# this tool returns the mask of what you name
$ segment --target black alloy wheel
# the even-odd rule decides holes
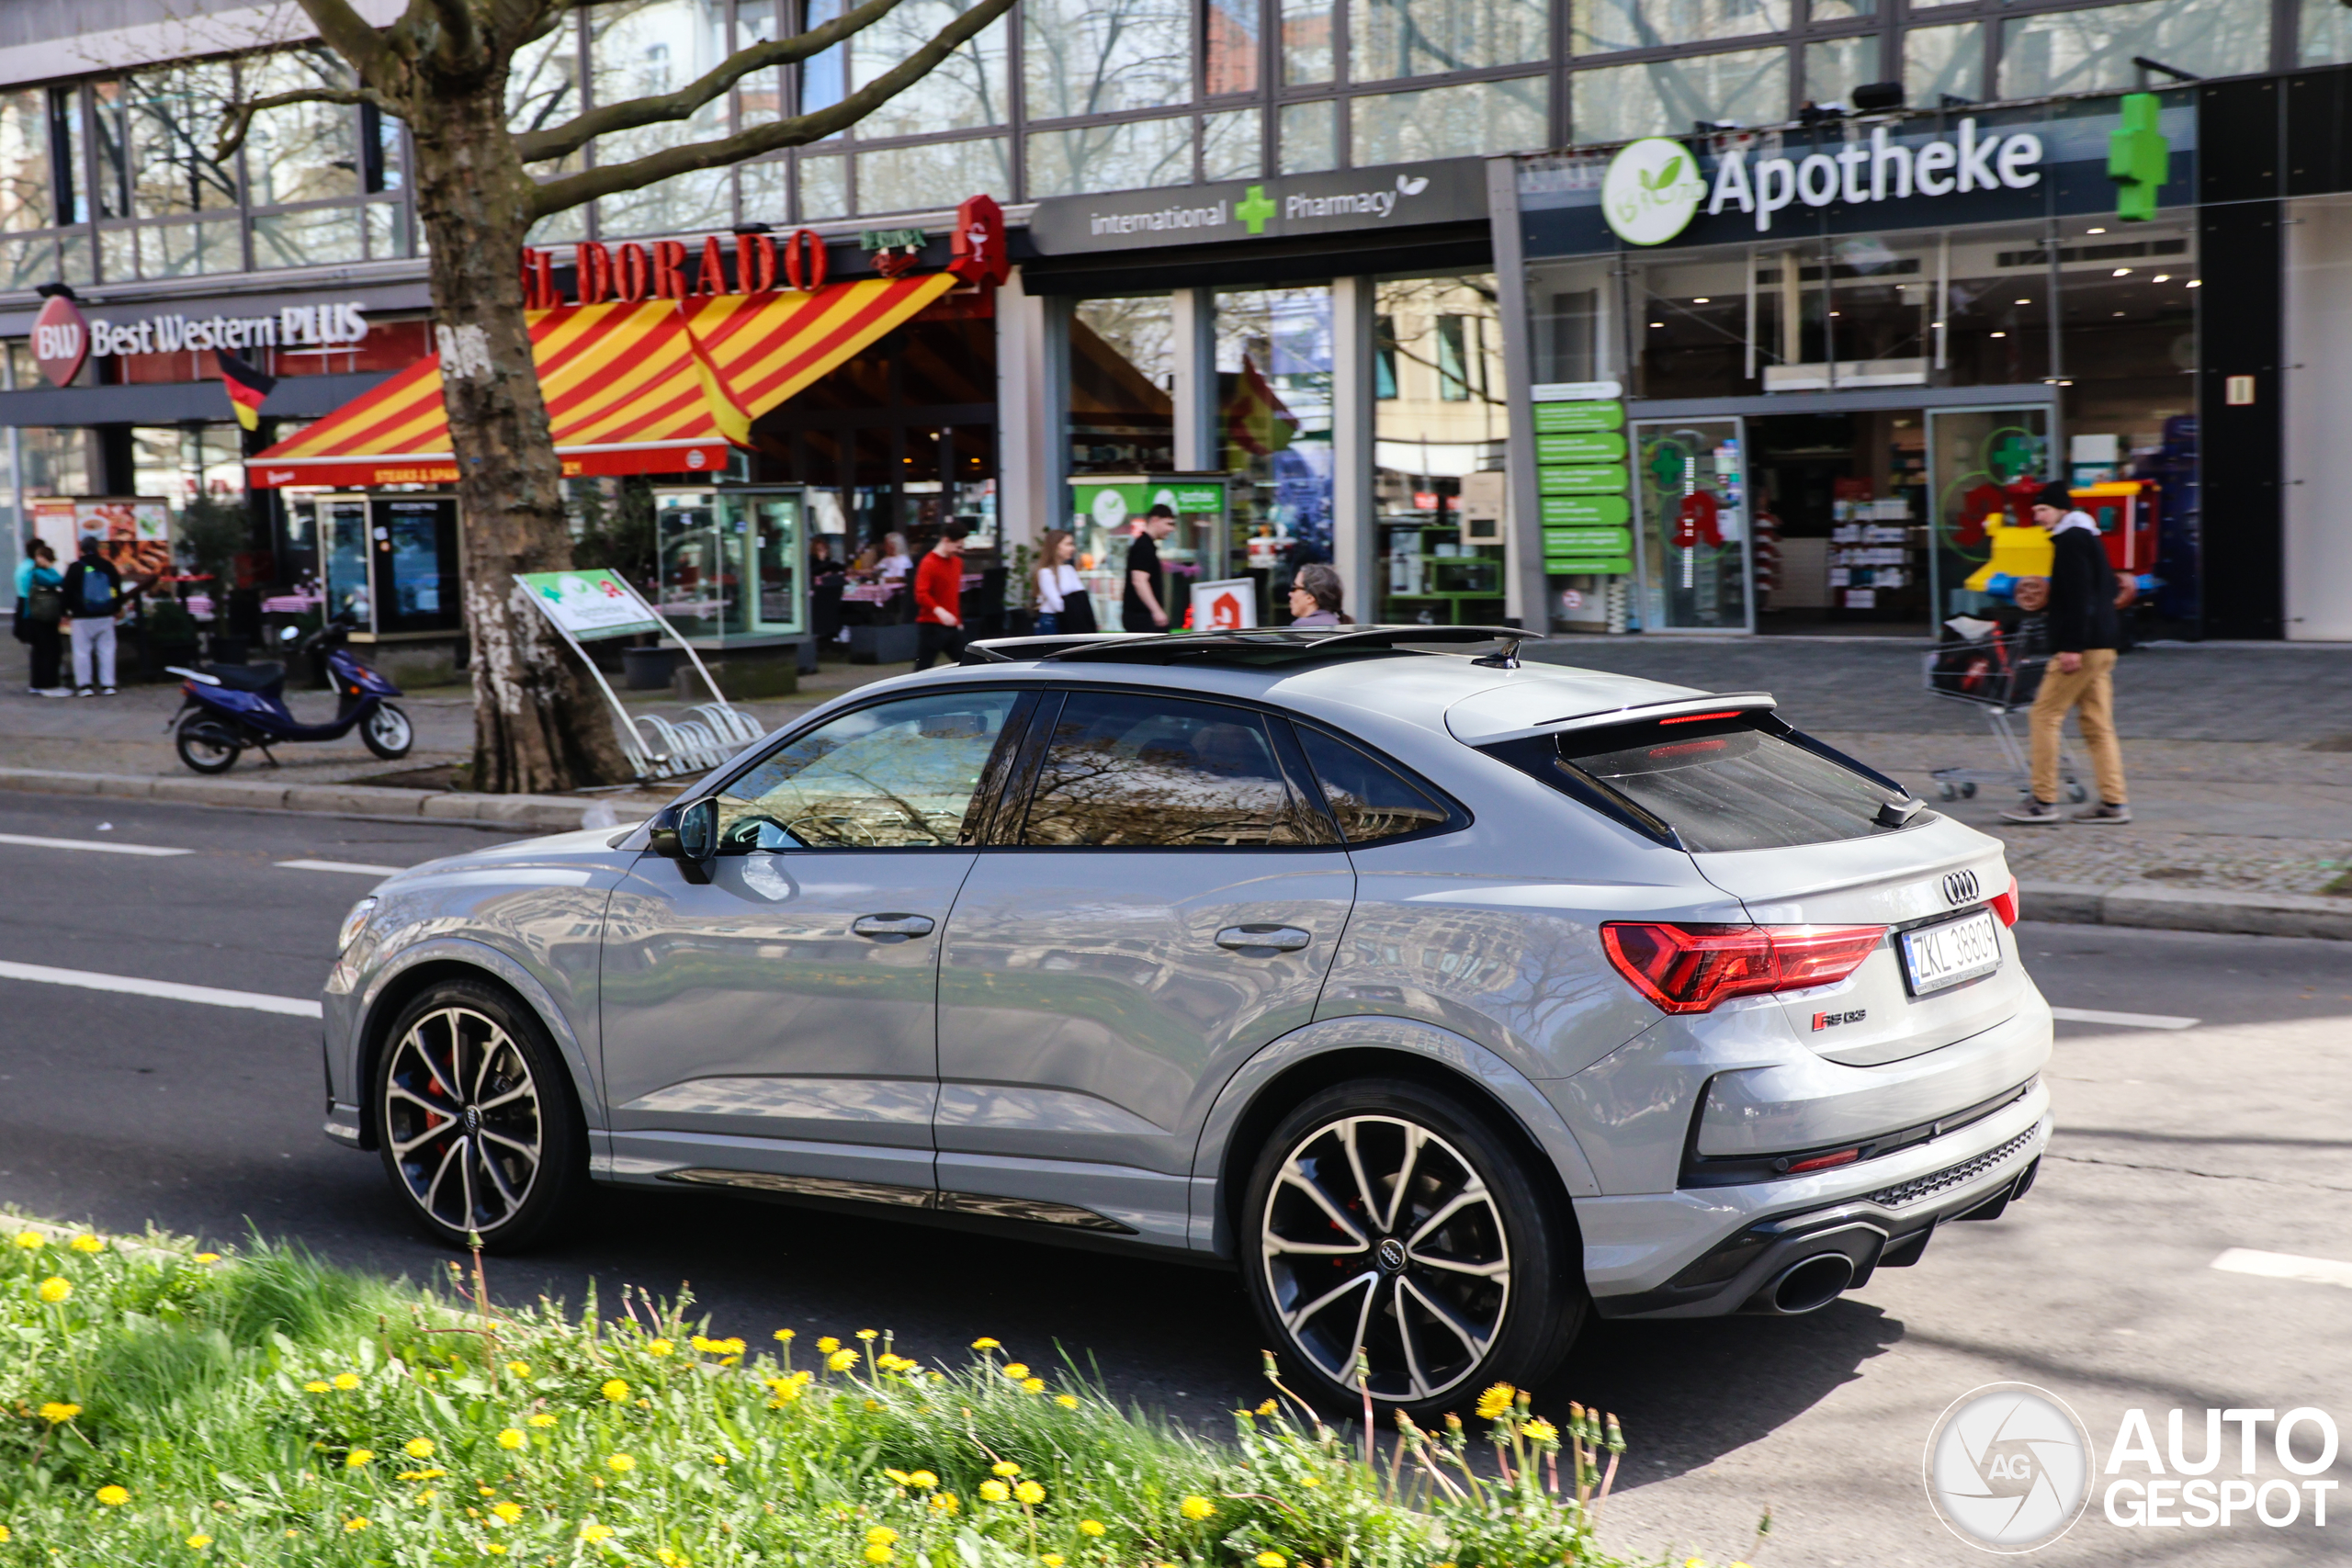
[[[1362,1406],[1356,1366],[1361,1352],[1374,1402],[1419,1416],[1465,1408],[1495,1382],[1538,1383],[1564,1357],[1588,1306],[1572,1219],[1518,1148],[1483,1113],[1449,1092],[1407,1079],[1348,1082],[1317,1093],[1292,1111],[1265,1144],[1245,1199],[1241,1252],[1253,1306],[1317,1399],[1338,1411]]]
[[[483,981],[456,980],[435,984],[409,1003],[393,1026],[375,1073],[378,1138],[388,1174],[412,1217],[445,1244],[467,1248],[477,1235],[486,1251],[512,1251],[546,1237],[566,1216],[585,1182],[585,1136],[565,1067],[537,1015],[501,988]]]

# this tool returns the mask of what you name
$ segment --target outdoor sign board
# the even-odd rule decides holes
[[[1107,529],[1114,529],[1146,514],[1153,505],[1167,505],[1179,517],[1202,514],[1221,516],[1225,503],[1223,485],[1194,480],[1123,479],[1109,482],[1091,482],[1080,478],[1072,479],[1072,510],[1079,521],[1090,520]]]
[[[1191,591],[1191,628],[1197,631],[1216,631],[1254,628],[1257,625],[1257,584],[1253,579],[1239,579],[1193,582]]]
[[[60,293],[49,298],[37,317],[30,335],[36,363],[52,386],[62,387],[70,384],[88,356],[90,342],[86,322],[74,299]]]
[[[518,578],[534,595],[549,620],[576,639],[588,640],[662,630],[662,625],[627,584],[610,570],[597,570],[519,574]]]
[[[1457,222],[1485,222],[1488,214],[1485,159],[1461,158],[1332,173],[1275,176],[1265,180],[1046,198],[1037,203],[1029,220],[1029,239],[1039,254],[1054,255],[1334,233],[1361,234],[1371,240],[1380,230]]]
[[[62,567],[77,557],[80,538],[92,536],[99,539],[101,555],[127,577],[150,581],[173,570],[170,502],[161,497],[27,497],[32,533],[53,549]]]
[[[1542,531],[1545,574],[1616,574],[1632,572],[1628,456],[1621,384],[1612,380],[1580,383],[1547,383],[1530,389],[1538,488],[1538,521]]]

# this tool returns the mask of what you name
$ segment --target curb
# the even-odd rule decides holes
[[[123,775],[0,767],[0,790],[139,799],[250,809],[494,824],[554,831],[617,824],[622,820],[609,802],[537,795],[481,795],[354,784],[290,784],[194,777]]]
[[[2352,899],[2284,894],[2244,895],[2128,885],[2114,886],[2061,884],[2020,884],[2021,919],[2059,923],[2097,924],[2208,932],[2352,941]]]

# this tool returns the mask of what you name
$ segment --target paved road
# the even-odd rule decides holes
[[[1811,1318],[1595,1327],[1541,1402],[1555,1412],[1577,1397],[1620,1413],[1633,1447],[1604,1533],[1622,1550],[1738,1557],[1766,1502],[1778,1524],[1759,1564],[1954,1564],[1984,1561],[1934,1524],[1919,1498],[1919,1447],[1937,1412],[1969,1388],[2005,1378],[2034,1381],[2075,1404],[2104,1455],[2126,1408],[2188,1409],[2196,1433],[2205,1407],[2323,1407],[2352,1429],[2352,1288],[2213,1270],[2226,1247],[2352,1259],[2352,956],[2343,944],[2028,925],[2028,958],[2052,1000],[2076,1009],[2198,1018],[2181,1031],[2064,1023],[2052,1077],[2064,1132],[2035,1193],[1998,1223],[1948,1228],[1917,1269],[1883,1271],[1864,1290]],[[305,1020],[0,978],[0,1202],[58,1218],[238,1239],[250,1226],[353,1266],[424,1275],[443,1258],[402,1228],[374,1161],[322,1141],[316,1025]],[[709,1198],[604,1195],[578,1239],[542,1256],[492,1264],[502,1295],[580,1297],[586,1283],[692,1287],[725,1332],[888,1326],[913,1353],[946,1356],[985,1331],[1037,1361],[1061,1347],[1127,1399],[1203,1420],[1256,1397],[1257,1335],[1230,1280],[1218,1273]],[[0,834],[196,850],[175,857],[50,849],[0,840],[0,959],[297,997],[316,992],[336,919],[369,876],[279,868],[290,858],[401,865],[492,840],[474,829],[0,795]],[[2347,1497],[2330,1528],[2121,1530],[2092,1514],[2042,1562],[2256,1564],[2341,1561],[2352,1520],[2352,1460],[2338,1459]]]

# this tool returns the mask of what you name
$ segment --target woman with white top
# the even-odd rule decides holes
[[[1098,629],[1090,598],[1072,561],[1075,552],[1075,537],[1069,531],[1052,529],[1045,534],[1036,581],[1039,611],[1035,628],[1040,635],[1091,634]]]

